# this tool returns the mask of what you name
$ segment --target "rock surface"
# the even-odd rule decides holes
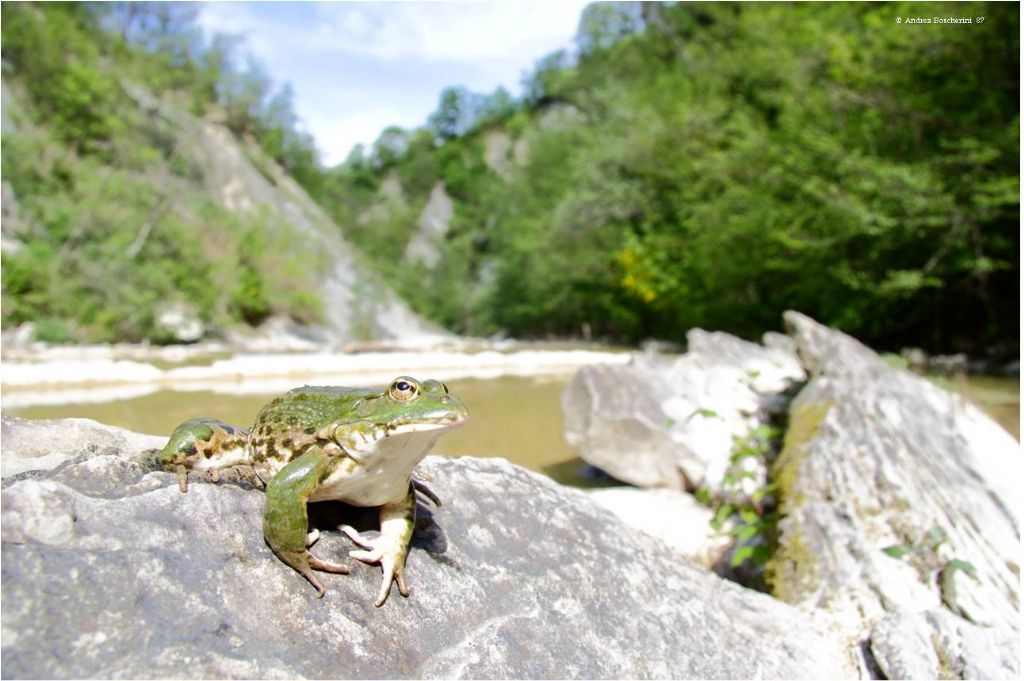
[[[772,473],[780,493],[780,544],[767,568],[774,595],[822,617],[851,639],[869,639],[878,665],[891,677],[934,678],[942,671],[966,678],[1017,678],[1019,674],[1019,492],[1021,464],[1019,443],[971,404],[906,371],[891,368],[867,347],[792,311],[785,318],[812,379],[793,401],[785,445]],[[903,557],[888,556],[882,549],[895,546],[907,550]],[[948,561],[965,561],[974,568],[971,574]]]
[[[562,397],[566,440],[579,451],[583,459],[622,481],[645,487],[667,487],[692,490],[702,485],[717,491],[722,487],[735,440],[770,420],[770,414],[784,405],[778,396],[805,378],[794,354],[786,350],[777,339],[771,347],[753,344],[724,333],[711,333],[697,329],[688,333],[688,352],[678,358],[649,353],[635,355],[629,365],[583,367],[567,387]],[[751,471],[754,485],[765,476],[765,471]]]
[[[899,610],[889,614],[875,624],[870,633],[870,648],[879,669],[889,679],[987,679],[1020,678],[1011,672],[1019,666],[1019,646],[1009,645],[1006,636],[990,629],[976,626],[944,609],[934,609],[917,613]]]
[[[492,128],[485,132],[483,138],[485,147],[484,154],[484,162],[489,168],[502,178],[508,180],[510,167],[509,155],[512,148],[512,140],[507,131],[497,128]]]
[[[411,262],[420,262],[428,268],[434,268],[441,258],[440,243],[448,232],[450,223],[454,215],[454,203],[445,190],[444,183],[440,181],[435,184],[418,220],[418,229],[407,244],[404,257]]]
[[[137,452],[145,449],[162,447],[166,442],[166,437],[141,434],[119,428],[98,423],[89,419],[73,419],[29,421],[5,416],[2,421],[0,443],[3,447],[0,457],[0,477],[6,482],[25,473],[37,473],[50,471],[74,458],[105,453]]]
[[[182,302],[178,301],[169,304],[161,305],[156,311],[156,326],[171,340],[176,343],[193,343],[202,339],[206,332],[206,328],[194,307]]]
[[[612,487],[587,490],[589,497],[616,515],[627,525],[654,537],[679,552],[693,563],[711,569],[721,558],[732,542],[730,538],[713,530],[711,524],[713,513],[710,508],[701,504],[690,494],[675,489],[642,489],[631,487]]]
[[[124,441],[124,433],[93,424],[96,433],[61,449],[62,461],[40,460],[41,444],[61,442],[60,428],[82,429],[82,423],[6,421],[2,458],[39,463],[3,480],[2,649],[6,677],[473,678],[620,677],[643,678],[851,677],[855,672],[845,651],[794,608],[724,581],[681,560],[675,552],[639,536],[582,494],[499,459],[427,459],[421,469],[445,504],[421,514],[408,563],[411,598],[393,595],[380,610],[371,605],[380,570],[352,562],[350,575],[325,575],[328,594],[322,601],[300,577],[273,557],[261,538],[262,491],[233,485],[193,484],[184,496],[169,473],[149,472],[133,460],[135,446],[152,440]],[[353,516],[338,505],[318,504],[312,517],[325,534],[316,552],[336,559],[350,548],[332,526]]]
[[[563,395],[567,438],[586,460],[618,478],[638,485],[692,488],[702,482],[714,496],[733,439],[780,407],[789,411],[784,447],[770,471],[753,471],[755,484],[773,483],[778,489],[778,544],[765,566],[767,585],[773,595],[794,605],[861,653],[860,673],[895,678],[1017,678],[1019,674],[1020,485],[1022,464],[1018,442],[967,400],[907,371],[894,368],[854,339],[792,311],[785,316],[791,335],[766,334],[764,348],[721,334],[691,333],[688,353],[675,359],[651,354],[636,356],[630,365],[583,368]],[[655,490],[623,490],[609,504],[626,522],[671,544],[672,523],[685,527],[696,517],[650,496]],[[806,375],[810,380],[787,406],[785,390]]]

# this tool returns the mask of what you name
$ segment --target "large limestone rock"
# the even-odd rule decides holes
[[[77,457],[82,457],[104,453],[136,452],[152,448],[162,448],[166,442],[166,437],[139,434],[123,429],[98,423],[89,419],[72,419],[31,421],[10,417],[3,417],[0,443],[3,447],[0,457],[0,475],[5,482],[23,474],[37,474],[50,471]]]
[[[850,639],[869,640],[876,661],[888,678],[1017,678],[1019,674],[1019,498],[1021,462],[1019,443],[971,404],[906,371],[891,368],[867,347],[798,313],[785,314],[801,359],[813,376],[791,405],[789,430],[773,476],[780,488],[780,544],[767,569],[775,595],[821,617]],[[888,555],[882,549],[896,546],[907,552],[899,558]]]
[[[699,329],[688,332],[688,352],[678,358],[651,353],[635,355],[629,365],[583,367],[566,389],[562,398],[566,439],[586,461],[625,482],[644,487],[668,487],[691,490],[703,485],[719,491],[729,465],[735,439],[745,437],[754,427],[769,422],[772,412],[783,407],[780,395],[805,378],[794,354],[774,337],[768,347],[750,343],[724,333],[710,333]],[[752,482],[764,477],[764,471],[753,472]]]
[[[435,185],[421,213],[418,223],[418,229],[407,245],[404,258],[412,262],[419,262],[430,268],[435,267],[441,258],[440,244],[449,230],[449,226],[454,214],[454,203],[445,190],[444,183],[439,181]]]
[[[512,141],[508,132],[499,128],[491,128],[484,133],[483,138],[485,147],[484,156],[485,164],[498,175],[504,179],[508,180],[510,169],[510,162],[509,157],[512,146]]]
[[[132,458],[137,447],[153,439],[126,440],[124,433],[93,424],[87,438],[82,423],[6,421],[2,457],[20,463],[3,479],[2,648],[5,677],[440,678],[609,678],[851,678],[855,673],[847,652],[795,608],[724,581],[681,560],[675,552],[633,532],[582,494],[499,459],[427,459],[421,470],[445,504],[422,513],[407,566],[412,597],[393,596],[380,610],[371,605],[380,570],[343,558],[350,547],[333,527],[354,514],[337,504],[315,504],[314,523],[324,531],[317,553],[351,563],[351,575],[324,575],[328,593],[324,599],[270,553],[261,534],[262,491],[235,485],[194,484],[184,496],[169,473],[149,472]],[[55,458],[47,458],[45,442],[53,442]]]
[[[374,202],[367,208],[357,215],[355,222],[361,228],[369,230],[371,223],[390,220],[398,213],[408,208],[408,201],[399,175],[396,170],[392,169],[383,177],[377,190]]]
[[[1013,438],[970,403],[909,372],[894,369],[865,346],[798,313],[785,314],[791,337],[767,336],[764,349],[720,334],[691,333],[689,353],[677,359],[645,355],[624,366],[582,369],[564,395],[567,436],[588,460],[619,478],[638,485],[691,486],[702,480],[712,491],[732,438],[773,410],[805,370],[810,379],[789,405],[784,446],[766,481],[778,486],[778,543],[766,566],[767,585],[775,596],[795,605],[861,653],[861,672],[893,678],[1015,678],[1019,677],[1020,448]],[[692,502],[673,510],[651,490],[625,490],[603,501],[627,522],[698,559],[714,547],[709,536],[692,531],[693,546],[685,546],[672,536],[670,516],[682,527],[701,515]],[[799,357],[797,370],[783,360],[766,372],[748,363],[766,357]],[[712,411],[716,418],[687,417]]]

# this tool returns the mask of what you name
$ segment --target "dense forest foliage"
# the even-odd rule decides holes
[[[582,329],[621,340],[655,336],[679,339],[693,325],[753,336],[778,326],[782,310],[795,308],[885,348],[911,344],[937,350],[1016,352],[1019,333],[1019,7],[1011,4],[829,3],[613,4],[590,5],[581,20],[576,52],[551,54],[537,65],[520,106],[495,121],[497,107],[454,90],[445,93],[429,126],[416,131],[387,130],[372,150],[350,160],[324,200],[346,226],[376,200],[370,191],[389,175],[399,178],[414,210],[393,212],[350,231],[421,311],[462,332],[485,333],[503,329],[514,335],[579,335]],[[418,209],[436,178],[455,200],[455,216],[438,264],[431,269],[401,257]],[[483,163],[483,145],[496,127],[528,145],[528,154],[503,178]],[[909,25],[896,18],[984,16],[984,23]],[[568,123],[544,126],[545,115],[559,112]]]
[[[4,326],[27,319],[70,319],[96,336],[146,337],[153,329],[137,319],[125,329],[126,309],[143,310],[156,297],[183,291],[199,297],[209,314],[254,323],[274,311],[314,320],[316,304],[306,296],[276,296],[304,283],[268,274],[288,264],[259,261],[268,248],[246,255],[252,226],[235,226],[227,249],[232,296],[210,300],[208,266],[185,230],[162,229],[163,241],[145,244],[150,282],[126,282],[123,297],[89,290],[88,264],[110,257],[121,263],[141,220],[120,232],[111,213],[108,239],[86,238],[78,221],[41,199],[49,191],[72,204],[94,197],[112,166],[129,177],[147,153],[174,167],[174,150],[149,139],[120,105],[125,80],[177,95],[198,115],[218,115],[238,134],[252,138],[296,178],[419,312],[460,333],[529,337],[680,338],[695,325],[751,337],[779,326],[783,309],[797,309],[885,349],[915,344],[930,350],[1015,355],[1019,344],[1019,5],[998,3],[599,3],[584,10],[574,47],[540,59],[517,100],[502,89],[484,96],[454,86],[441,93],[437,110],[420,130],[387,128],[370,150],[359,148],[336,169],[318,166],[311,139],[298,130],[287,87],[275,92],[260,65],[235,66],[236,42],[224,36],[205,43],[190,22],[188,6],[129,3],[110,6],[3,3],[3,60],[30,94],[31,119],[47,123],[46,153],[27,148],[23,134],[4,138],[3,166],[21,205],[49,234],[45,244],[4,258]],[[434,260],[410,258],[406,248],[420,230],[420,214],[440,185],[455,208]],[[962,17],[984,22],[910,24],[905,17]],[[504,146],[499,165],[488,158],[497,139]],[[159,201],[135,199],[144,215]],[[163,263],[193,262],[187,272]],[[83,313],[82,298],[96,303]]]

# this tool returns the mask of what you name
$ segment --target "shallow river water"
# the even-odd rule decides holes
[[[587,475],[582,461],[564,439],[560,396],[571,374],[528,377],[510,376],[492,379],[445,379],[450,391],[465,403],[470,412],[470,421],[466,426],[442,437],[432,453],[449,456],[469,455],[503,457],[562,482],[576,486],[597,486],[605,482]],[[82,417],[144,433],[167,434],[180,422],[198,416],[214,417],[234,425],[249,427],[259,409],[281,392],[245,395],[229,395],[208,391],[159,390],[142,396],[105,402],[4,408],[4,413],[25,418],[40,419]]]
[[[599,486],[609,482],[591,477],[577,454],[564,440],[560,395],[572,374],[567,373],[532,377],[508,376],[491,379],[445,379],[451,392],[460,397],[469,409],[471,417],[468,425],[441,438],[433,453],[449,456],[469,455],[502,457],[547,475],[562,483],[577,486]],[[91,403],[12,407],[18,392],[4,391],[4,413],[27,418],[56,418],[83,417],[145,433],[168,434],[180,421],[199,416],[215,417],[235,425],[249,427],[261,406],[277,396],[281,391],[240,395],[224,394],[206,390],[188,391],[163,389],[141,396]],[[969,379],[933,379],[943,387],[976,402],[1019,440],[1019,379],[973,377]]]

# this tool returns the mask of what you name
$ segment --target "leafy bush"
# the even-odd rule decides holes
[[[52,343],[70,343],[75,341],[75,336],[63,320],[51,318],[45,318],[34,321],[33,340]]]

